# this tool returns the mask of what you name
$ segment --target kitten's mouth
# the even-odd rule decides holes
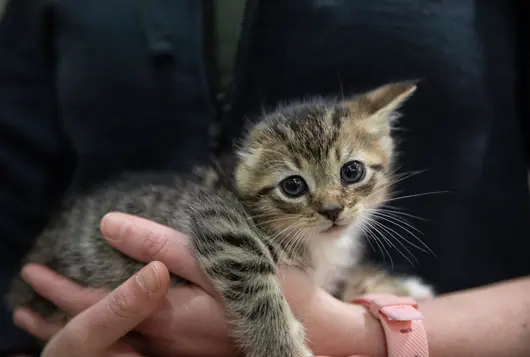
[[[336,234],[341,232],[344,231],[347,226],[345,225],[339,225],[334,223],[329,227],[323,230],[321,233],[328,234]]]

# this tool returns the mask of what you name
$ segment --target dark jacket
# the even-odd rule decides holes
[[[215,151],[229,150],[233,138],[238,136],[246,117],[251,118],[277,102],[309,95],[346,94],[370,88],[390,80],[422,78],[419,91],[404,109],[400,164],[403,171],[429,169],[424,173],[399,183],[402,196],[441,190],[450,192],[395,201],[395,205],[429,220],[412,222],[425,234],[421,237],[436,255],[424,254],[409,245],[417,260],[414,268],[394,250],[390,252],[398,270],[414,271],[435,284],[441,292],[484,284],[529,273],[530,206],[525,166],[523,125],[528,119],[522,99],[522,79],[529,74],[523,71],[519,15],[521,10],[509,1],[483,1],[479,2],[406,0],[396,1],[250,0],[247,5],[232,82],[221,97],[216,94],[215,59],[208,1],[101,0],[11,0],[0,24],[0,227],[1,246],[0,293],[4,294],[10,276],[17,270],[19,260],[66,191],[85,187],[123,170],[142,169],[187,170],[211,151],[209,131],[217,123],[222,128]],[[21,342],[20,335],[10,324],[10,313],[2,310],[0,350]],[[415,239],[401,230],[406,239]]]

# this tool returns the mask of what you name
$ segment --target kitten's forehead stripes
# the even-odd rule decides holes
[[[343,103],[334,106],[331,113],[331,120],[332,126],[334,130],[332,136],[334,140],[337,140],[343,128],[344,119],[349,118],[352,114],[351,110],[346,107],[345,107]]]
[[[313,158],[320,161],[328,157],[329,153],[334,148],[334,143],[338,140],[342,126],[342,119],[348,115],[348,109],[342,106],[329,104],[328,106],[323,105],[313,106],[307,105],[277,117],[275,125],[272,125],[271,130],[282,143],[293,155],[294,164],[300,168],[302,163],[297,155],[307,156],[309,154]],[[297,143],[293,143],[293,137],[296,137]]]
[[[299,157],[295,155],[295,156],[292,157],[293,163],[296,168],[300,171],[302,170],[302,162]]]

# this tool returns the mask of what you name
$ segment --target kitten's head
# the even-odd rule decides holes
[[[267,115],[249,131],[238,151],[239,160],[235,174],[235,185],[240,195],[244,199],[256,222],[270,233],[282,232],[281,236],[339,236],[344,229],[356,223],[365,209],[377,207],[388,195],[392,177],[392,166],[394,147],[391,131],[392,122],[396,117],[396,110],[417,88],[411,81],[389,84],[345,100],[316,100],[292,104]]]

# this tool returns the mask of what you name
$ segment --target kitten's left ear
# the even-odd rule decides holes
[[[407,99],[416,91],[417,87],[418,81],[405,81],[401,82],[389,83],[367,92],[361,95],[359,99],[361,105],[368,115],[377,116],[389,116],[402,106]]]
[[[401,81],[387,84],[361,94],[351,100],[348,104],[353,111],[368,117],[373,124],[385,127],[391,125],[392,121],[400,116],[396,112],[415,91],[419,81]]]

